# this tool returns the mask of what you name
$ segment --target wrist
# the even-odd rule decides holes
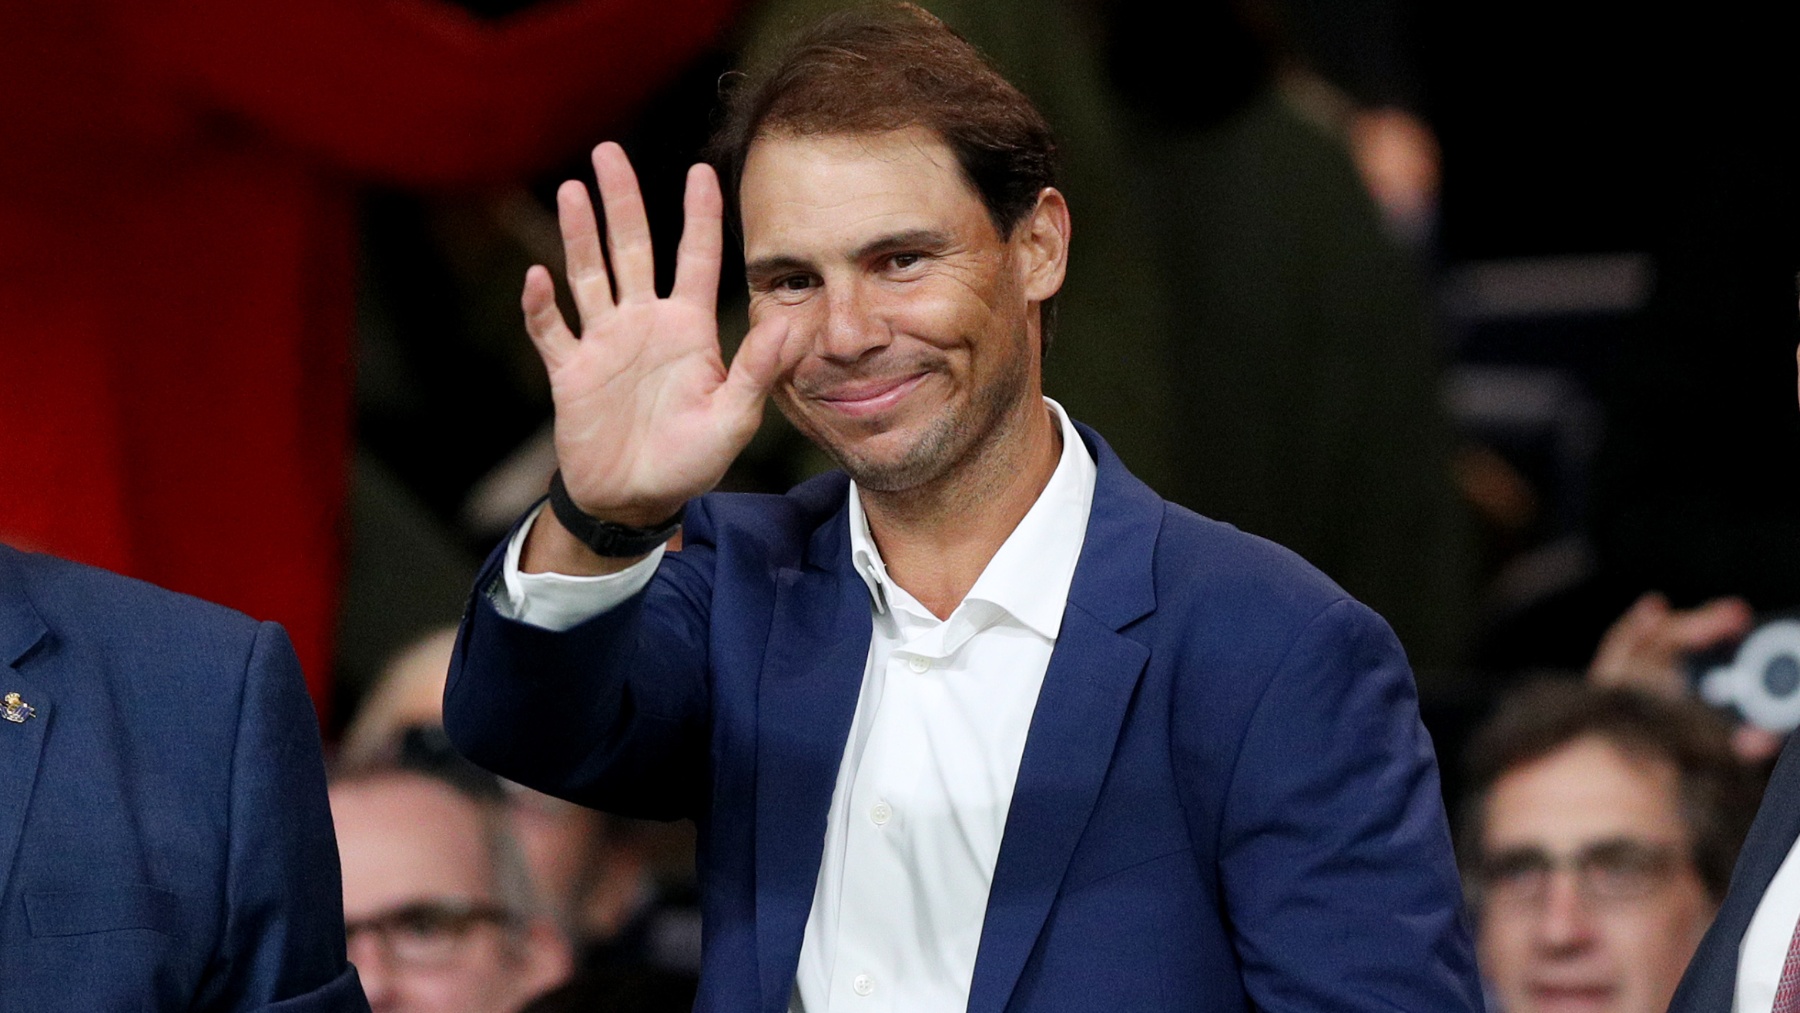
[[[574,501],[568,492],[559,470],[551,478],[548,500],[550,511],[567,534],[600,557],[615,559],[640,558],[671,539],[679,531],[684,505],[668,510],[624,509],[607,511],[600,515],[590,513]]]
[[[635,564],[642,558],[616,558],[600,556],[564,528],[546,503],[541,503],[534,517],[529,521],[518,562],[519,572],[523,574],[549,573],[573,577],[603,576],[619,572]]]

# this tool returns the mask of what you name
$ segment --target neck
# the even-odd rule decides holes
[[[948,617],[967,594],[989,562],[1041,494],[1055,470],[1062,451],[1061,427],[1040,396],[1035,395],[1015,413],[1010,427],[942,477],[919,487],[895,492],[859,491],[870,529],[890,577],[941,620]]]

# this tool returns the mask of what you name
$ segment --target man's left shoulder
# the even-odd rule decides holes
[[[1399,652],[1386,623],[1298,554],[1282,546],[1166,500],[1132,474],[1096,431],[1075,423],[1098,467],[1086,541],[1070,594],[1071,604],[1093,614],[1189,670],[1271,671],[1308,632],[1378,645],[1382,654]]]
[[[1247,612],[1283,617],[1304,624],[1331,607],[1355,600],[1329,577],[1292,550],[1274,542],[1164,500],[1163,516],[1153,554],[1153,575],[1159,609],[1204,606],[1210,611]]]

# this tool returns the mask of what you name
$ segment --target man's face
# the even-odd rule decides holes
[[[880,491],[910,490],[950,474],[1020,433],[1029,412],[1041,412],[1040,354],[1032,307],[1060,286],[1066,239],[1066,209],[1054,190],[1009,238],[999,234],[949,148],[932,131],[918,126],[888,133],[805,137],[763,136],[749,150],[740,187],[753,323],[781,317],[789,322],[788,368],[774,394],[788,419],[830,453],[865,488]]]
[[[417,775],[397,774],[332,787],[330,799],[342,860],[345,918],[350,937],[349,958],[357,968],[374,1013],[509,1013],[566,974],[566,952],[549,956],[542,940],[506,925],[494,889],[494,873],[479,809],[447,786]]]
[[[1625,753],[1603,739],[1589,735],[1507,774],[1494,785],[1487,807],[1482,841],[1480,963],[1508,1013],[1663,1013],[1715,909],[1693,865],[1689,833],[1680,812],[1678,772],[1670,762]]]

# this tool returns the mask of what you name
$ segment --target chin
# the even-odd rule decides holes
[[[951,419],[941,417],[919,434],[891,430],[851,445],[825,445],[825,449],[861,488],[875,492],[901,492],[929,484],[949,471],[951,463],[964,455],[958,429]]]
[[[1540,1013],[1659,1013],[1661,1006],[1656,1011],[1634,1009],[1617,987],[1594,985],[1580,988],[1545,988],[1533,989],[1526,1009]]]
[[[839,465],[862,489],[873,492],[892,493],[901,492],[927,484],[943,472],[939,462],[910,455],[888,456],[858,455],[827,449]]]

